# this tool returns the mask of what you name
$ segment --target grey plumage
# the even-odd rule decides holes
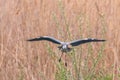
[[[86,39],[81,39],[70,42],[68,43],[73,46],[77,46],[81,44],[92,42],[102,42],[106,40],[102,40],[91,38],[84,38]]]
[[[46,36],[41,36],[41,37],[30,39],[26,41],[38,41],[45,40],[50,41],[57,44],[61,44],[62,42],[52,37]]]
[[[28,41],[37,41],[46,40],[52,42],[56,44],[57,44],[61,45],[57,47],[63,52],[67,52],[72,51],[70,50],[73,48],[69,47],[69,45],[73,46],[77,46],[85,43],[94,42],[104,42],[105,40],[96,39],[92,38],[88,38],[76,40],[69,42],[63,42],[52,37],[47,36],[44,36],[40,37],[27,40]]]
[[[71,46],[77,46],[85,43],[94,42],[103,42],[107,40],[93,39],[95,38],[88,38],[76,40],[69,42],[61,42],[61,41],[56,39],[52,37],[47,36],[43,36],[41,37],[35,38],[27,40],[28,41],[40,41],[44,40],[52,42],[56,44],[59,44],[61,46],[58,46],[59,50],[63,51],[62,52],[62,55],[60,56],[59,63],[61,60],[61,58],[63,54],[64,51],[66,53],[72,50]]]

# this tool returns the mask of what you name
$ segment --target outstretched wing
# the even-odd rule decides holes
[[[107,40],[102,40],[91,38],[86,38],[84,39],[76,40],[69,43],[70,45],[74,46],[78,46],[78,45],[90,42],[102,42]]]
[[[52,37],[46,36],[41,36],[41,37],[30,39],[26,41],[37,41],[46,40],[57,44],[61,44],[62,42]]]

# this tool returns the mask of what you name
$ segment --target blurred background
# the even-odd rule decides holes
[[[0,80],[119,80],[120,78],[120,21],[120,0],[0,0]],[[57,62],[61,53],[57,48],[57,45],[45,41],[41,42],[28,42],[25,40],[39,36],[51,36],[56,38],[62,41],[69,41],[89,37],[108,40],[104,43],[92,43],[81,45],[77,47],[69,54],[67,54],[67,59],[66,61],[68,65],[67,68],[61,63]],[[63,63],[65,60],[63,56]]]

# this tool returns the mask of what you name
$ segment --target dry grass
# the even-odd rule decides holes
[[[86,80],[95,79],[90,77],[89,73],[93,74],[93,71],[97,77],[108,77],[112,75],[112,80],[119,80],[120,78],[120,36],[119,38],[120,32],[120,27],[119,29],[120,21],[120,1],[118,0],[91,0],[73,0],[75,1],[69,0],[52,0],[54,1],[48,0],[0,0],[0,80],[53,80],[58,79],[60,74],[72,74],[72,77],[76,80],[78,68],[81,73]],[[63,65],[61,69],[60,66],[58,62],[58,58],[60,54],[59,50],[56,49],[56,45],[46,42],[40,42],[30,43],[25,41],[30,38],[45,35],[54,36],[59,39],[64,41],[68,41],[72,40],[86,37],[103,38],[108,41],[103,44],[95,43],[82,45],[78,47],[73,51],[73,55],[68,54],[67,59],[68,65],[67,72]],[[94,60],[98,60],[97,64],[95,65],[94,61]],[[111,80],[103,78],[105,79],[100,78],[100,80]],[[91,71],[91,67],[96,66]],[[73,67],[73,62],[75,64]]]

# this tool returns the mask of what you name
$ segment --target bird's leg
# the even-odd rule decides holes
[[[63,56],[63,51],[60,57],[59,62],[61,61],[61,57]]]
[[[67,62],[66,57],[66,53],[65,55],[65,65],[67,68],[67,63],[66,60]]]

